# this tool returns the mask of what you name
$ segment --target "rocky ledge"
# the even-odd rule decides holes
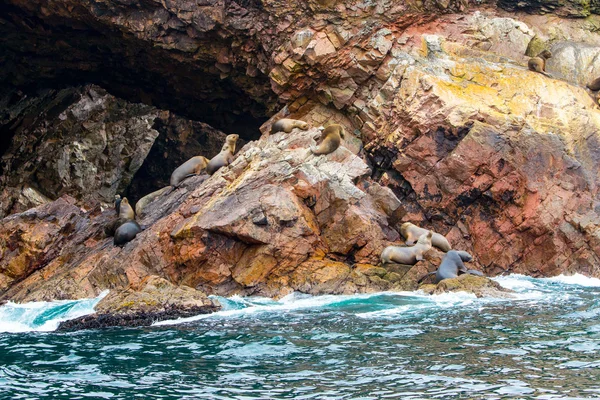
[[[445,279],[437,284],[423,284],[418,289],[427,294],[434,295],[453,292],[463,292],[475,294],[478,297],[512,298],[513,291],[503,287],[496,282],[486,277],[482,277],[468,274],[464,274],[455,278]]]
[[[167,292],[186,291],[140,311],[170,318],[172,313],[218,306],[204,295],[261,295],[277,297],[295,291],[317,294],[416,289],[416,279],[440,265],[437,252],[410,269],[401,265],[379,266],[379,254],[387,244],[400,244],[399,223],[409,221],[446,235],[452,246],[475,255],[475,267],[489,275],[516,272],[540,277],[573,272],[600,277],[600,113],[596,97],[584,85],[600,75],[599,7],[593,2],[493,2],[435,1],[401,2],[261,1],[141,2],[61,0],[57,2],[11,0],[0,6],[0,54],[7,67],[0,72],[1,85],[9,87],[0,96],[1,203],[0,250],[0,300],[24,301],[90,297],[110,288],[112,294],[98,306],[109,314],[130,301],[141,302],[150,277],[170,283]],[[193,155],[214,156],[226,134],[237,133],[246,141],[232,164],[211,176],[194,176],[160,195],[137,219],[145,230],[121,249],[102,230],[115,214],[108,202],[117,191],[133,200],[167,185],[171,170]],[[308,151],[321,125],[340,123],[348,134],[342,146],[332,154],[316,157]],[[312,129],[268,135],[272,122],[281,117],[303,119]],[[545,48],[553,53],[546,66],[547,76],[527,70],[527,60]],[[66,78],[102,86],[65,87]]]

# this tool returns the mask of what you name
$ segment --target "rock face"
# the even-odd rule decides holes
[[[59,90],[46,90],[30,95],[15,91],[5,93],[3,99],[6,108],[0,122],[0,126],[12,132],[12,140],[0,162],[2,173],[0,180],[0,215],[20,212],[56,199],[65,194],[75,197],[81,206],[92,207],[98,203],[112,203],[115,193],[126,194],[134,200],[160,187],[168,185],[170,172],[193,155],[209,156],[220,150],[225,134],[205,124],[188,120],[144,104],[132,104],[116,98],[97,86],[87,85],[82,87]],[[167,150],[165,142],[171,144]]]
[[[419,287],[420,290],[428,294],[440,294],[454,292],[463,292],[472,293],[479,297],[493,297],[508,298],[512,297],[512,290],[504,288],[489,278],[467,274],[463,274],[455,278],[445,279],[440,282],[436,285],[432,284],[426,284]]]
[[[148,275],[156,275],[175,283],[217,294],[255,294],[278,296],[294,290],[315,294],[364,292],[403,288],[409,283],[402,283],[404,270],[377,268],[381,248],[400,238],[387,219],[401,206],[390,190],[380,186],[369,178],[371,170],[362,159],[343,146],[328,156],[315,156],[308,150],[319,130],[300,131],[296,129],[290,134],[281,133],[266,137],[241,149],[233,163],[209,177],[205,175],[187,179],[178,188],[159,197],[148,205],[140,223],[148,228],[122,248],[112,246],[112,238],[104,238],[102,227],[115,215],[113,210],[101,212],[97,209],[85,212],[72,205],[73,199],[64,199],[6,218],[0,236],[11,240],[5,243],[1,268],[4,297],[22,301],[93,296],[103,287],[116,290],[117,302],[110,295],[98,305],[128,301],[130,288],[143,287]]]
[[[137,287],[110,293],[96,308],[96,313],[61,323],[58,329],[66,331],[82,329],[94,329],[112,326],[149,326],[155,321],[173,318],[188,317],[213,312],[220,308],[218,302],[208,299],[205,294],[186,286],[177,287],[163,278],[156,276],[150,276]]]
[[[515,272],[539,276],[578,272],[600,277],[600,110],[584,84],[600,75],[600,45],[598,5],[593,2],[481,2],[445,1],[403,2],[263,1],[142,2],[36,1],[9,0],[0,19],[1,84],[12,90],[2,103],[3,213],[22,212],[6,217],[0,229],[0,298],[19,301],[96,295],[101,289],[113,288],[119,296],[142,289],[149,275],[207,294],[256,294],[279,296],[293,290],[309,293],[346,293],[415,288],[419,276],[436,266],[436,254],[412,267],[378,265],[379,254],[386,245],[399,242],[399,224],[408,221],[445,235],[454,248],[471,252],[486,275]],[[112,247],[101,228],[113,215],[96,204],[109,201],[118,189],[135,198],[164,186],[172,168],[188,158],[183,149],[215,155],[224,134],[237,133],[247,141],[232,164],[210,177],[194,176],[150,203],[140,223],[147,229],[121,249]],[[341,149],[318,158],[307,152],[320,125],[341,123],[348,134]],[[96,82],[123,101],[95,86],[50,92],[24,98],[17,88],[60,86],[66,75],[78,82]],[[312,129],[269,136],[270,125],[280,117],[303,119]],[[546,48],[555,55],[546,64],[549,77],[526,70],[527,60]],[[208,145],[191,133],[214,139]],[[111,153],[122,142],[127,150]]]

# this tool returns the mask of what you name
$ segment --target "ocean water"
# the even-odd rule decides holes
[[[496,278],[500,284],[517,292],[516,299],[479,299],[464,293],[427,296],[414,292],[345,296],[310,296],[294,294],[278,301],[264,298],[219,298],[225,309],[214,314],[158,323],[151,327],[132,329],[120,328],[69,333],[53,332],[59,321],[90,313],[99,299],[17,305],[10,303],[0,308],[0,399],[130,399],[134,398],[151,399],[445,399],[450,398],[501,399],[510,398],[535,399],[600,398],[600,280],[580,276],[535,279],[518,275]]]

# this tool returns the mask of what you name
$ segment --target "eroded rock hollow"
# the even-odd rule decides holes
[[[436,268],[443,254],[435,250],[415,266],[380,265],[379,254],[389,244],[403,244],[398,227],[408,221],[446,235],[453,248],[469,251],[475,257],[474,266],[489,275],[511,272],[539,276],[578,272],[600,277],[600,168],[600,113],[597,96],[584,86],[600,75],[600,20],[595,2],[344,1],[287,2],[276,0],[238,1],[227,0],[167,1],[5,0],[0,6],[0,153],[0,214],[0,300],[28,301],[97,296],[105,288],[112,291],[99,305],[99,314],[124,316],[115,325],[130,320],[127,313],[138,313],[142,321],[208,311],[219,306],[205,295],[257,294],[278,297],[293,291],[316,294],[415,289],[418,277]],[[214,157],[227,134],[240,134],[235,161],[212,175],[193,176],[154,199],[137,218],[144,230],[123,247],[116,247],[102,229],[115,215],[111,201],[117,193],[134,201],[169,184],[170,172],[192,156]],[[323,125],[341,124],[347,132],[341,147],[329,155],[315,156],[309,150]],[[305,120],[311,129],[270,134],[271,123],[282,117]],[[527,70],[527,60],[544,50],[553,52],[545,67],[549,76]]]

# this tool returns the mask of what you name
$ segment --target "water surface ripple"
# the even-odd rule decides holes
[[[68,399],[100,398],[113,399],[150,398],[265,399],[339,399],[532,398],[600,398],[600,281],[583,277],[547,279],[535,279],[514,275],[497,279],[501,284],[518,291],[518,299],[478,299],[466,294],[423,296],[416,293],[383,293],[370,295],[313,297],[295,294],[279,301],[256,298],[220,299],[226,309],[213,315],[165,322],[143,329],[115,329],[69,333],[41,332],[0,333],[0,398],[21,399],[63,398]],[[18,323],[23,314],[0,308],[0,329]],[[47,306],[44,312],[36,317],[41,327],[58,316],[55,307]]]

